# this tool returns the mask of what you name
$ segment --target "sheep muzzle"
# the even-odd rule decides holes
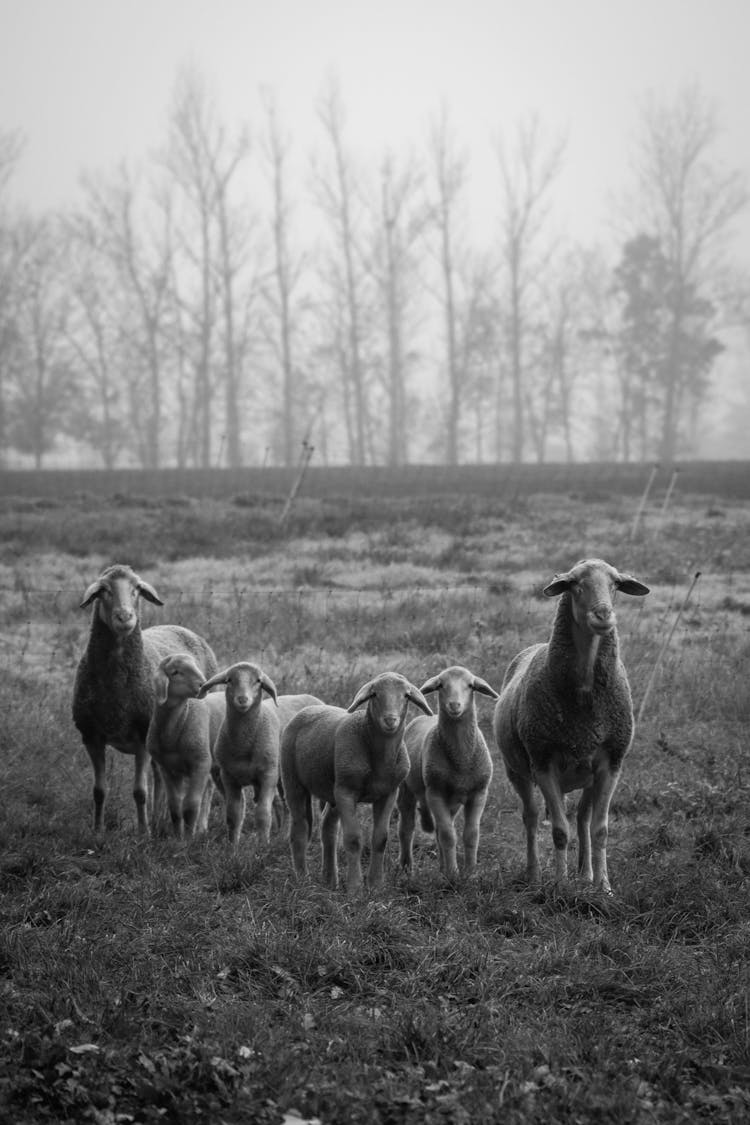
[[[587,623],[592,632],[598,635],[605,635],[613,631],[616,626],[616,616],[611,606],[603,604],[589,610],[587,614]]]

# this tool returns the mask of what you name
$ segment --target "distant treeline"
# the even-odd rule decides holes
[[[686,493],[731,499],[750,498],[750,461],[692,461],[667,465],[647,463],[590,462],[555,464],[412,465],[398,468],[337,466],[310,466],[299,487],[299,495],[318,498],[367,498],[451,494],[493,496],[505,502],[536,493],[576,494],[581,498],[641,494],[650,480],[652,495],[664,495],[670,486],[675,496]],[[276,467],[231,469],[13,470],[0,470],[0,496],[64,498],[90,494],[99,496],[220,498],[287,497],[297,481],[297,470]]]

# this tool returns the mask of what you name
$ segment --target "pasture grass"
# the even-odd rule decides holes
[[[750,515],[742,505],[685,497],[668,521],[649,516],[640,535],[628,538],[634,500],[607,496],[595,502],[539,495],[508,506],[486,501],[300,502],[283,535],[270,502],[107,503],[84,498],[67,505],[0,503],[0,704],[5,815],[0,822],[0,1122],[279,1122],[299,1118],[324,1122],[742,1122],[750,1115],[750,862],[747,663],[750,652]],[[604,898],[576,884],[552,887],[549,827],[541,829],[546,881],[539,890],[524,885],[521,814],[499,761],[483,821],[478,874],[453,888],[438,875],[434,840],[417,830],[414,871],[397,871],[394,823],[385,888],[350,898],[320,885],[320,844],[312,838],[309,880],[294,880],[283,832],[259,849],[249,814],[238,853],[228,853],[218,796],[206,838],[178,844],[161,825],[147,841],[135,835],[131,761],[111,753],[104,834],[91,831],[91,769],[70,719],[71,680],[88,629],[88,614],[77,609],[84,589],[106,562],[129,561],[156,585],[167,606],[144,611],[148,621],[177,620],[207,635],[221,660],[258,659],[283,691],[305,690],[344,705],[367,677],[390,666],[420,683],[447,663],[464,662],[499,688],[506,663],[520,647],[546,637],[554,608],[539,592],[554,572],[589,554],[601,555],[653,587],[649,598],[617,600],[621,645],[638,707],[662,642],[696,570],[703,575],[666,652],[613,801],[609,853],[614,896]],[[479,701],[480,722],[489,737],[490,704]]]

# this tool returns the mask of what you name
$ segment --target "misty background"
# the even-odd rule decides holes
[[[290,465],[311,445],[318,464],[377,464],[734,458],[750,456],[750,132],[747,128],[749,8],[738,0],[633,0],[508,3],[342,3],[141,2],[0,0],[0,465],[7,467]]]

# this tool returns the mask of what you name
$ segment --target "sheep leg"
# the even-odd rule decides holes
[[[184,834],[183,815],[183,807],[185,788],[185,779],[176,780],[165,773],[162,778],[164,785],[171,822],[175,838],[182,839]]]
[[[208,810],[211,804],[206,805],[206,795],[209,791],[209,784],[213,788],[210,778],[205,773],[201,773],[188,778],[182,804],[182,815],[186,834],[191,837],[195,835],[197,830],[205,831],[208,817]]]
[[[272,809],[273,825],[275,829],[279,830],[283,827],[286,811],[286,806],[282,792],[278,788],[273,796]]]
[[[152,759],[151,764],[151,785],[148,796],[147,803],[147,808],[150,822],[152,827],[152,832],[158,821],[161,813],[163,813],[162,804],[162,796],[163,786],[161,770],[157,762]]]
[[[384,879],[384,861],[387,844],[390,821],[397,797],[397,790],[393,790],[385,797],[373,802],[372,810],[372,825],[370,862],[368,872],[368,883],[371,888],[382,886]]]
[[[147,805],[149,790],[148,775],[152,760],[144,743],[135,753],[135,763],[133,796],[136,807],[139,834],[148,833],[148,820]]]
[[[539,816],[533,783],[530,776],[518,773],[508,767],[507,772],[510,781],[522,801],[522,817],[526,833],[527,853],[527,879],[530,884],[538,884],[541,880],[541,871],[538,848],[538,822]]]
[[[221,775],[220,767],[214,762],[213,762],[210,769],[212,779],[215,787],[220,793],[223,799],[225,797],[225,793]]]
[[[480,832],[480,822],[488,797],[488,789],[486,788],[468,798],[464,806],[463,848],[464,852],[464,872],[467,876],[472,874],[477,866],[478,847]]]
[[[221,779],[225,795],[226,805],[226,819],[229,841],[234,848],[238,845],[244,820],[246,807],[243,787],[235,782],[226,772],[222,770]]]
[[[564,797],[561,788],[558,776],[553,770],[545,772],[538,772],[536,778],[537,783],[545,799],[552,824],[552,835],[555,852],[555,880],[558,885],[564,884],[567,879],[567,853],[569,841],[569,828]]]
[[[327,804],[321,819],[321,826],[320,830],[323,856],[323,868],[322,873],[324,883],[332,889],[336,889],[338,885],[338,862],[337,858],[338,832],[340,818],[338,810],[335,805]]]
[[[210,774],[205,780],[204,786],[200,801],[200,805],[197,824],[197,830],[201,833],[207,832],[215,788],[215,785]]]
[[[434,821],[438,848],[439,862],[440,869],[449,881],[455,881],[459,876],[457,861],[457,841],[454,820],[459,805],[458,801],[448,801],[443,793],[433,787],[427,786],[425,794],[427,804]]]
[[[270,842],[271,827],[274,809],[274,800],[277,796],[277,777],[271,777],[264,780],[255,790],[255,798],[256,804],[255,817],[256,829],[263,842],[267,844]]]
[[[591,843],[592,795],[592,787],[588,787],[582,791],[576,814],[578,841],[578,873],[583,880],[589,883],[593,882]]]
[[[356,796],[352,791],[336,786],[334,790],[335,802],[342,823],[344,847],[347,855],[347,889],[350,894],[356,891],[362,886],[361,857],[362,848],[361,837],[361,831],[356,809]]]
[[[307,874],[307,849],[312,829],[312,818],[311,795],[298,780],[295,773],[290,772],[285,777],[285,795],[290,814],[289,844],[294,871],[298,876]]]
[[[94,741],[86,741],[84,745],[91,761],[94,773],[93,797],[94,805],[94,829],[97,833],[102,830],[103,814],[106,797],[106,745],[104,741],[98,739]]]
[[[591,829],[591,846],[594,889],[611,894],[611,887],[608,876],[606,851],[608,836],[608,819],[610,803],[619,779],[619,771],[615,771],[606,766],[599,769],[595,775],[592,798],[593,810]]]
[[[399,833],[400,850],[399,863],[404,870],[411,871],[413,864],[413,839],[415,827],[416,797],[404,782],[400,787],[397,799],[397,805],[399,813]]]

